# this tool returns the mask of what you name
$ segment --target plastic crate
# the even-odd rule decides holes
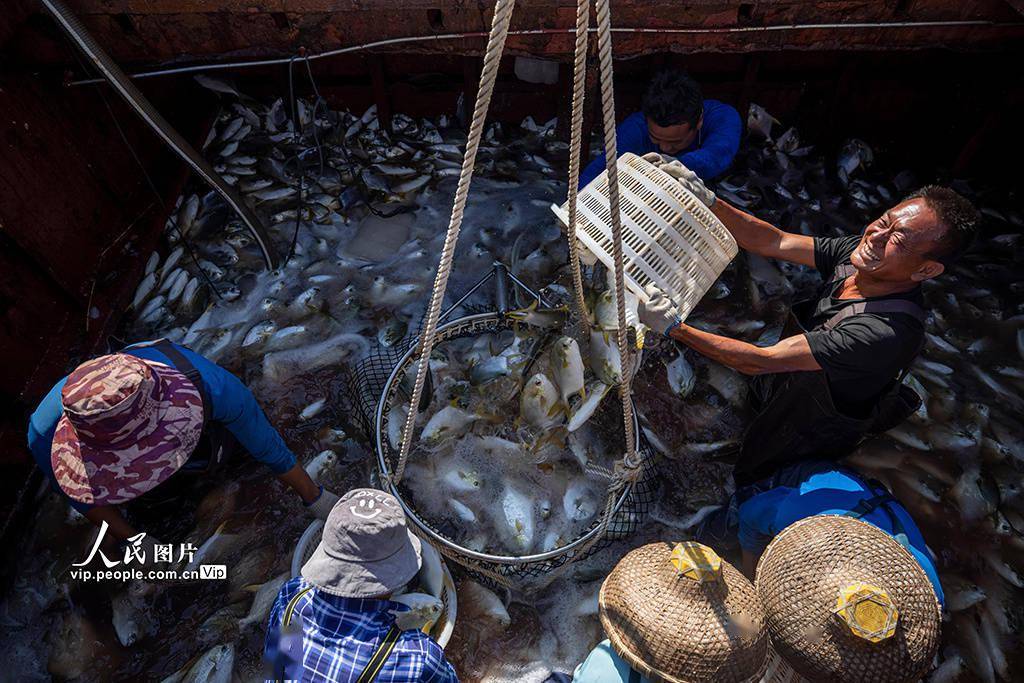
[[[651,163],[633,153],[625,153],[618,160],[625,286],[642,301],[648,301],[643,288],[652,282],[672,298],[684,319],[710,288],[737,253],[737,243],[719,219],[677,180]],[[611,214],[609,207],[607,170],[580,191],[577,204],[577,237],[580,243],[608,268],[613,269]],[[551,207],[564,224],[568,225],[568,203]]]

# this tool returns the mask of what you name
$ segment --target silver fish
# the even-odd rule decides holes
[[[583,522],[592,518],[597,512],[599,505],[599,500],[592,488],[585,480],[578,479],[573,481],[568,486],[563,501],[563,509],[567,518],[575,522]]]
[[[600,381],[596,381],[587,385],[586,392],[586,398],[577,405],[571,413],[567,427],[569,432],[574,432],[584,425],[593,415],[608,392],[610,388],[610,386]]]
[[[255,179],[240,181],[239,188],[244,192],[249,193],[264,189],[274,184],[274,180],[267,178],[255,178]]]
[[[622,381],[622,365],[618,345],[614,336],[604,331],[592,330],[590,337],[590,362],[592,371],[604,384],[615,385]]]
[[[160,259],[160,256],[158,252],[154,251],[151,254],[146,264],[144,271],[144,275],[149,275],[155,271]]]
[[[232,95],[237,97],[241,96],[237,89],[223,81],[203,74],[196,74],[193,79],[203,87],[218,93]]]
[[[186,670],[182,670],[166,679],[162,683],[178,682],[183,683],[231,683],[235,659],[235,644],[222,644],[215,646],[202,655],[199,659]]]
[[[517,322],[522,322],[542,328],[560,328],[564,326],[568,316],[568,308],[564,307],[552,309],[538,309],[538,304],[535,300],[528,308],[506,312],[507,318]]]
[[[112,600],[112,623],[118,639],[123,646],[129,647],[135,644],[140,638],[144,637],[147,631],[152,625],[146,614],[145,610],[126,590],[114,596]]]
[[[504,376],[508,376],[511,371],[509,365],[508,358],[504,356],[492,356],[483,361],[471,363],[469,375],[471,385],[476,386],[482,385]]]
[[[142,280],[136,290],[131,304],[131,308],[138,309],[140,305],[146,301],[149,296],[154,290],[157,284],[157,277],[156,273],[149,273]]]
[[[506,485],[500,497],[501,515],[502,526],[501,531],[509,543],[519,552],[527,552],[533,547],[535,540],[534,508],[532,498],[512,487]]]
[[[680,351],[677,357],[672,361],[666,365],[667,375],[667,379],[670,389],[678,396],[684,398],[692,392],[696,382],[696,376],[692,367],[687,361],[683,353]]]
[[[747,124],[748,131],[756,134],[770,142],[772,125],[774,124],[778,125],[779,121],[771,115],[762,107],[755,103],[751,103],[748,111]]]
[[[174,305],[182,295],[189,280],[188,272],[182,271],[168,289],[167,300],[167,305]]]
[[[406,593],[390,597],[391,601],[409,607],[409,610],[390,610],[389,613],[394,617],[396,626],[402,630],[428,630],[431,625],[436,622],[443,609],[442,601],[435,596],[422,593]]]
[[[584,367],[578,344],[574,338],[564,336],[555,341],[551,354],[551,363],[562,401],[568,403],[571,396],[581,393],[586,396],[584,381]]]
[[[246,617],[240,620],[239,625],[244,629],[253,626],[259,626],[265,624],[282,585],[291,577],[285,572],[259,586],[248,588],[256,593],[253,602]]]
[[[438,470],[439,480],[450,490],[460,493],[472,493],[481,489],[483,482],[478,472],[468,465],[457,459],[453,458],[445,462]]]
[[[175,268],[174,270],[169,272],[165,271],[161,271],[161,283],[158,292],[161,293],[166,293],[175,282],[179,276],[184,275],[187,277],[187,273],[181,268]]]
[[[552,426],[557,421],[557,417],[563,410],[559,403],[558,393],[555,387],[543,373],[536,373],[527,382],[520,396],[520,417],[524,422],[538,428],[546,428]]]
[[[421,433],[421,439],[429,445],[435,445],[444,439],[456,438],[465,433],[476,421],[480,420],[481,416],[465,411],[453,406],[445,406],[431,417]]]
[[[195,552],[191,560],[184,567],[184,571],[197,571],[201,564],[213,563],[219,558],[223,557],[244,540],[238,534],[225,532],[227,521],[221,523],[213,533]]]
[[[181,295],[181,308],[186,312],[196,312],[201,305],[202,295],[201,283],[197,277],[192,277],[185,286]]]
[[[177,217],[177,226],[183,235],[188,235],[194,225],[199,209],[200,199],[198,195],[194,194],[188,197],[183,203]],[[164,270],[170,267],[165,263]]]
[[[238,117],[231,120],[221,133],[220,138],[222,140],[229,140],[241,129],[245,122],[245,121],[242,117]]]
[[[482,621],[488,622],[501,629],[507,628],[511,623],[511,618],[503,602],[495,593],[472,580],[466,578],[458,585],[458,592],[460,603],[465,604],[465,608],[459,610],[468,623],[478,623]]]
[[[310,420],[321,412],[326,406],[326,399],[322,398],[306,406],[299,414],[299,419],[303,421]]]
[[[261,345],[276,331],[277,327],[276,323],[271,320],[265,320],[258,323],[251,328],[242,341],[242,348]]]
[[[267,188],[257,191],[251,193],[251,196],[261,201],[274,201],[290,197],[296,193],[295,187],[279,187],[277,188]]]
[[[338,460],[337,454],[331,450],[323,450],[312,460],[304,468],[311,479],[317,481],[322,472],[328,471],[334,467]]]
[[[157,295],[157,296],[148,301],[138,314],[138,319],[143,322],[147,322],[155,319],[153,314],[161,308],[166,303],[166,297],[163,295]]]
[[[462,522],[471,523],[477,523],[477,515],[467,506],[454,498],[448,499],[448,504],[459,518]]]
[[[431,179],[431,175],[426,174],[399,183],[393,186],[391,190],[397,193],[402,194],[416,191],[423,187]]]

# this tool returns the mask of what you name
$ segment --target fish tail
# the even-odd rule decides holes
[[[560,415],[568,415],[568,407],[566,403],[560,402],[555,402],[552,406],[547,412],[547,416],[550,418]]]

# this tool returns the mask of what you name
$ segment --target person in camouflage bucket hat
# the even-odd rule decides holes
[[[138,343],[119,352],[85,362],[52,388],[29,419],[28,444],[38,466],[71,505],[99,527],[106,523],[112,536],[123,541],[137,537],[137,531],[117,506],[145,496],[146,502],[181,493],[173,482],[154,495],[149,493],[180,471],[174,482],[214,477],[233,452],[246,452],[300,496],[309,514],[325,520],[338,497],[312,479],[270,423],[249,389],[236,376],[186,347],[164,340]],[[151,504],[131,511],[141,513],[143,523]],[[147,534],[144,543],[153,545],[157,541]],[[158,514],[150,521],[160,524]]]
[[[127,502],[150,490],[168,478],[184,464],[198,443],[203,423],[203,407],[199,391],[180,371],[167,365],[122,354],[112,354],[84,363],[71,373],[61,392],[64,414],[58,423],[51,451],[51,462],[57,483],[70,498],[91,505],[107,505]]]

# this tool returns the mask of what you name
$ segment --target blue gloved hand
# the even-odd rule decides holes
[[[667,295],[654,284],[650,284],[645,287],[645,292],[650,299],[645,303],[641,302],[639,306],[638,313],[641,322],[653,330],[662,330],[665,337],[669,336],[672,330],[679,326],[682,322],[678,307]]]

